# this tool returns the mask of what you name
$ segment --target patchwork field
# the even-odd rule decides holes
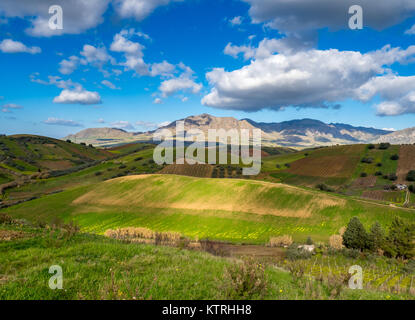
[[[386,224],[396,215],[413,220],[415,211],[368,203],[286,185],[238,179],[213,179],[166,175],[142,175],[124,177],[62,192],[24,203],[2,210],[15,217],[31,220],[42,219],[49,221],[58,216],[68,221],[73,220],[80,224],[83,231],[103,234],[106,230],[121,227],[144,227],[158,231],[175,231],[192,238],[208,238],[233,242],[266,243],[271,236],[289,234],[299,241],[311,236],[316,240],[327,241],[330,235],[337,233],[339,229],[347,224],[351,217],[358,216],[364,224],[369,225],[376,221]]]
[[[415,170],[415,145],[404,145],[400,147],[399,156],[399,160],[398,164],[397,169],[398,182],[403,183],[405,183],[408,172],[412,170]]]

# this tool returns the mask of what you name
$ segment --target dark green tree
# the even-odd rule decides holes
[[[372,226],[370,230],[369,236],[370,242],[370,247],[373,251],[377,251],[379,249],[383,249],[386,235],[385,232],[381,226],[379,222],[375,222]]]
[[[369,235],[360,221],[357,217],[353,217],[350,221],[343,235],[343,243],[347,248],[354,249],[362,250],[366,249],[370,247]]]
[[[396,217],[393,221],[388,234],[386,238],[385,245],[385,254],[391,257],[410,259],[414,257],[415,245],[415,225],[407,222],[401,218]]]

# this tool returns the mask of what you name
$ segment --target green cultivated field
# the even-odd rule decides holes
[[[83,231],[102,234],[108,229],[123,227],[146,227],[156,231],[175,231],[192,238],[208,238],[234,242],[265,243],[273,236],[289,234],[301,242],[311,235],[316,240],[327,241],[330,235],[337,233],[355,215],[367,226],[378,220],[383,225],[389,225],[394,216],[398,216],[413,220],[414,211],[380,205],[289,186],[256,181],[233,179],[208,179],[168,175],[148,175],[121,178],[83,187],[73,189],[8,208],[3,211],[16,218],[23,218],[33,221],[40,219],[51,221],[56,215],[68,221],[73,220],[80,224]]]

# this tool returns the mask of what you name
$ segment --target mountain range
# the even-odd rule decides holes
[[[356,127],[351,125],[339,123],[333,123],[327,124],[319,120],[305,119],[271,123],[258,122],[248,119],[239,120],[232,117],[217,117],[207,114],[196,115],[175,121],[161,128],[175,130],[177,121],[185,121],[184,131],[186,132],[192,129],[198,129],[206,134],[209,129],[223,129],[227,130],[234,129],[260,129],[262,133],[262,141],[263,145],[277,146],[296,147],[300,148],[331,145],[339,144],[342,145],[347,144],[370,143],[389,142],[395,144],[410,144],[415,143],[415,127],[394,132],[387,130],[363,127]],[[151,141],[154,131],[142,132],[128,132],[122,129],[110,128],[89,128],[63,138],[79,143],[83,142],[97,146],[106,146],[143,141]]]

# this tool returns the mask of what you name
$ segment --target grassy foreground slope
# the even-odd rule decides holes
[[[383,225],[389,225],[391,220],[398,215],[405,219],[414,219],[414,211],[380,205],[285,185],[257,181],[233,179],[208,179],[170,175],[143,175],[124,177],[69,190],[2,210],[16,218],[51,220],[57,216],[66,220],[74,220],[80,225],[83,231],[102,234],[108,229],[123,227],[145,227],[157,231],[172,231],[179,232],[188,237],[209,238],[235,242],[266,243],[272,236],[289,234],[299,241],[305,240],[307,236],[311,236],[316,240],[327,241],[330,235],[337,233],[340,228],[346,225],[353,216],[357,216],[367,227],[377,220]]]
[[[216,257],[207,253],[183,250],[177,248],[123,243],[99,236],[79,234],[66,241],[56,239],[46,232],[39,229],[0,225],[0,232],[24,232],[24,238],[7,241],[0,241],[0,300],[11,299],[148,299],[232,299],[238,298],[227,294],[235,286],[229,281],[228,270],[235,270],[236,260]],[[268,265],[265,269],[266,288],[263,296],[250,295],[248,299],[331,299],[331,289],[314,281],[305,282],[296,280],[287,272],[282,271]],[[338,299],[407,299],[409,296],[363,290],[354,290],[344,289]],[[48,271],[53,264],[62,266],[63,290],[51,290],[48,285],[51,275]],[[310,283],[319,288],[317,297],[310,289]]]

